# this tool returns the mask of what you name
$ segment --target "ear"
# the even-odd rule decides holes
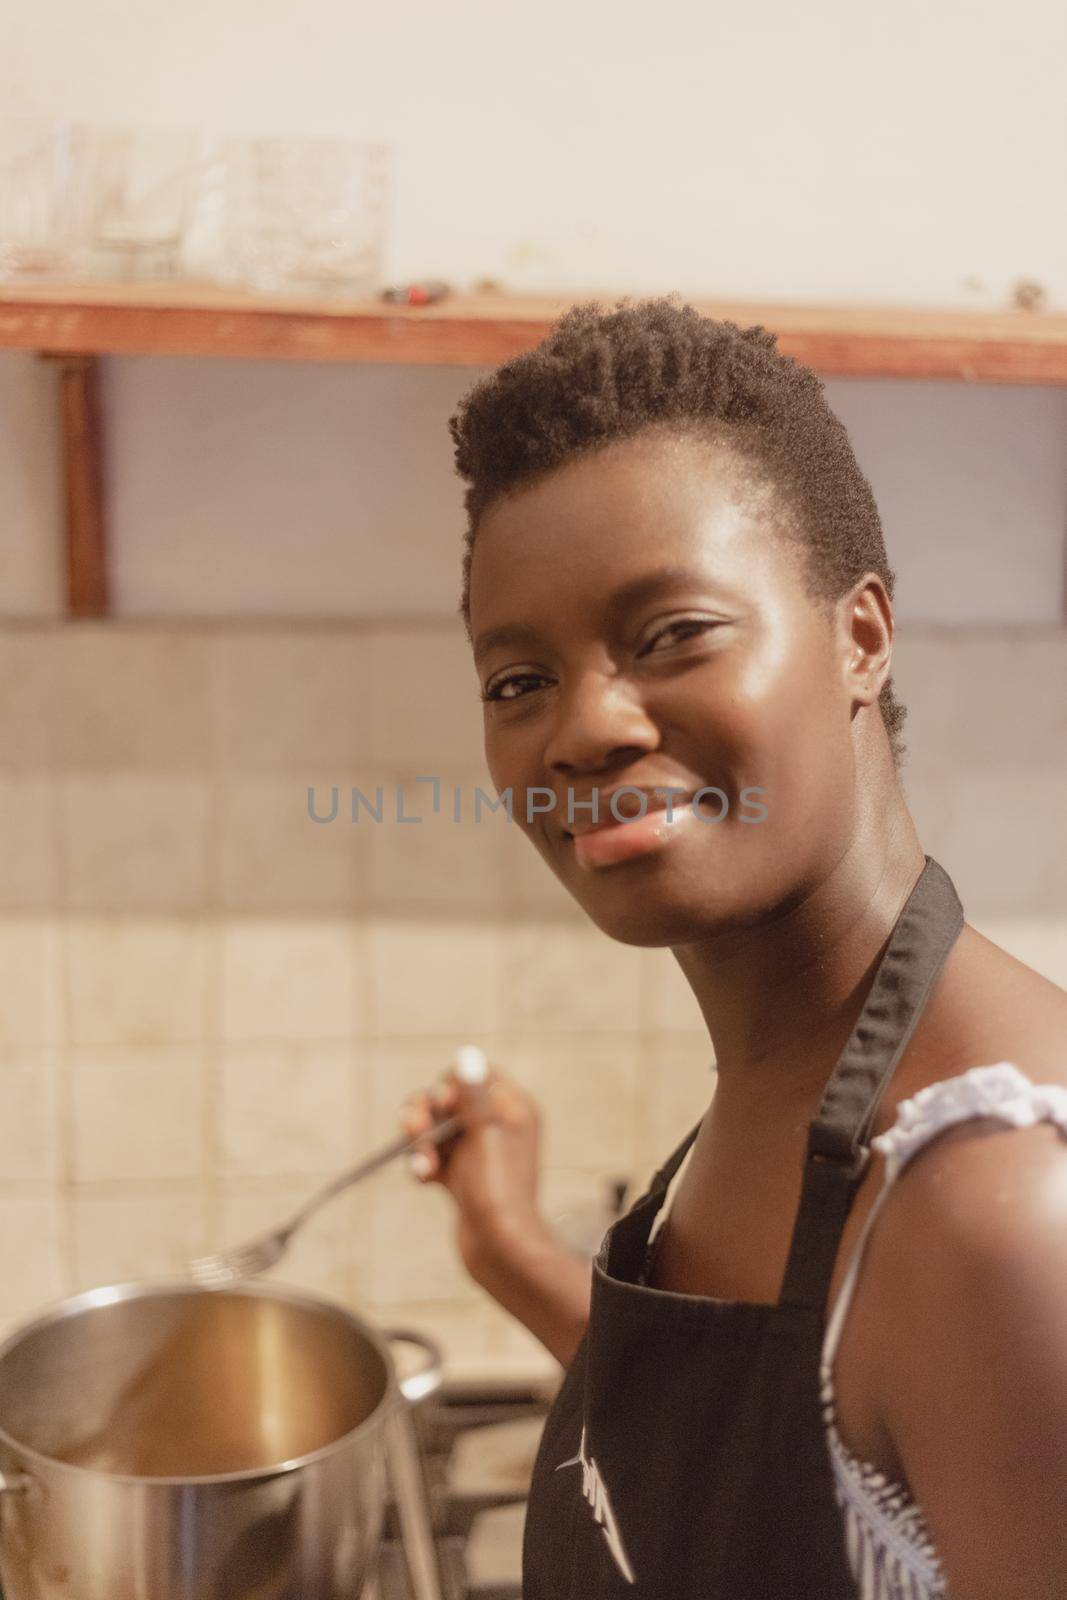
[[[894,622],[891,602],[882,579],[876,573],[868,573],[838,601],[837,612],[838,641],[847,690],[854,704],[867,705],[875,704],[891,669]]]

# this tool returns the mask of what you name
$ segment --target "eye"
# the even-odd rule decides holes
[[[483,703],[498,701],[511,701],[521,698],[534,691],[521,686],[532,684],[542,684],[547,681],[541,674],[517,672],[511,675],[492,680],[480,696]]]
[[[656,648],[660,641],[666,640],[668,644],[682,642],[720,624],[715,620],[704,618],[685,618],[672,621],[655,633],[637,653],[642,656],[656,652]]]

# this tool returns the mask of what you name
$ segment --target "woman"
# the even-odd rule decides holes
[[[469,515],[462,605],[483,695],[489,773],[534,847],[602,932],[626,944],[671,947],[700,1005],[714,1049],[717,1088],[705,1116],[606,1239],[592,1271],[558,1245],[537,1210],[537,1108],[498,1070],[482,1108],[453,1076],[407,1109],[409,1130],[456,1106],[469,1124],[449,1148],[421,1150],[423,1181],[441,1181],[457,1201],[459,1250],[472,1276],[536,1334],[568,1370],[546,1426],[529,1496],[524,1551],[524,1600],[755,1600],[856,1595],[1028,1600],[1067,1594],[1067,997],[967,925],[950,879],[923,851],[900,786],[902,708],[892,692],[893,580],[871,491],[815,375],[777,352],[772,334],[713,321],[669,299],[572,308],[542,345],[477,383],[451,422]]]

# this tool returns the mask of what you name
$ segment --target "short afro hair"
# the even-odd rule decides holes
[[[595,450],[653,428],[718,440],[771,482],[782,514],[779,530],[802,548],[805,590],[814,602],[828,608],[869,570],[879,574],[892,600],[896,575],[888,564],[880,518],[870,485],[857,463],[846,429],[825,400],[823,382],[813,371],[778,351],[774,332],[708,318],[671,295],[634,302],[628,297],[606,311],[597,300],[571,306],[537,347],[508,361],[473,386],[449,421],[457,473],[470,484],[463,497],[467,515],[460,610],[469,636],[470,571],[478,520],[494,501]],[[895,697],[891,676],[880,691],[879,704],[895,766],[899,768],[905,747],[900,736],[907,709]]]

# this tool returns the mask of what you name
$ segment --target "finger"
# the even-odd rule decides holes
[[[437,1169],[437,1163],[432,1153],[426,1149],[420,1148],[411,1153],[408,1159],[410,1170],[417,1180],[424,1183],[429,1181]]]
[[[450,1111],[456,1106],[458,1099],[458,1086],[454,1080],[441,1080],[431,1089],[431,1098],[433,1106],[440,1111]]]
[[[424,1136],[428,1131],[431,1121],[430,1117],[423,1113],[411,1112],[401,1118],[400,1126],[403,1133],[409,1140]]]
[[[456,1109],[471,1128],[492,1121],[492,1109],[490,1103],[491,1082],[487,1065],[484,1077],[466,1077],[460,1074],[458,1063],[452,1081],[455,1085]]]
[[[408,1158],[418,1176],[432,1177],[438,1175],[442,1169],[442,1159],[440,1145],[430,1140],[424,1139],[417,1143]],[[417,1156],[425,1159],[413,1160]]]
[[[502,1078],[498,1078],[489,1082],[487,1090],[487,1101],[490,1113],[496,1118],[509,1121],[513,1120],[521,1108],[523,1103],[521,1092],[509,1081]]]

